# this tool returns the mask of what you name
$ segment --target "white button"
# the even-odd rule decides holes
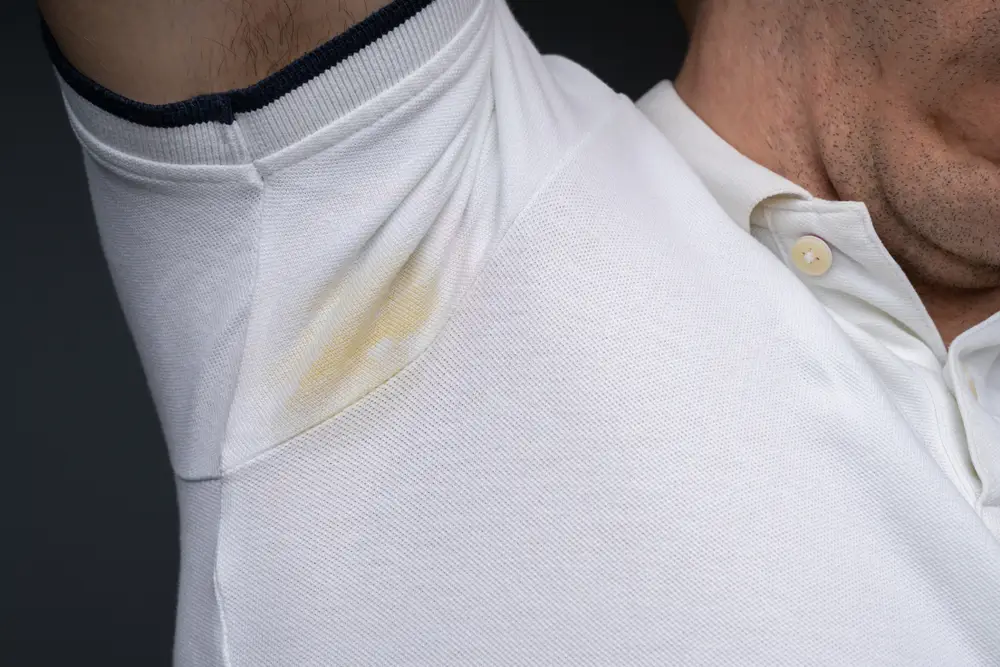
[[[791,249],[792,262],[799,271],[811,276],[820,276],[826,273],[831,267],[833,258],[831,249],[823,239],[809,234],[798,239]]]

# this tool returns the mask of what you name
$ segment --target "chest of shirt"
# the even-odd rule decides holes
[[[751,234],[787,265],[790,271],[808,287],[881,382],[883,392],[912,428],[913,433],[968,502],[973,505],[994,532],[1000,528],[1000,467],[997,460],[1000,447],[1000,406],[993,401],[999,369],[997,344],[1000,316],[993,317],[958,337],[947,351],[911,283],[879,241],[863,203],[808,201],[778,198],[756,207],[751,219]]]

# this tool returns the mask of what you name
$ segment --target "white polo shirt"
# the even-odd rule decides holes
[[[958,336],[948,350],[910,281],[879,240],[863,202],[829,201],[815,198],[802,188],[743,156],[708,127],[682,100],[668,80],[657,85],[638,102],[638,106],[670,140],[733,221],[776,255],[805,286],[836,322],[882,385],[885,395],[908,421],[914,434],[994,534],[1000,536],[1000,312]]]
[[[881,247],[846,237],[867,232],[855,204],[829,205],[853,221],[839,233],[794,206],[824,206],[802,194],[750,216],[762,189],[746,182],[745,217],[728,200],[635,106],[565,59],[540,57],[503,4],[494,0],[398,0],[350,31],[253,88],[156,108],[115,97],[73,70],[52,47],[72,124],[81,141],[102,242],[161,417],[177,477],[182,527],[176,665],[242,667],[358,665],[995,665],[1000,651],[1000,546],[996,532],[996,446],[986,413],[972,426],[995,384],[996,318],[957,341],[948,364],[960,402],[951,405],[935,377],[946,357],[917,303],[907,302],[890,263],[853,257]],[[818,280],[797,275],[786,246],[808,232],[824,239],[803,262],[833,261]],[[880,308],[834,306],[841,282]],[[742,223],[761,214],[771,230],[755,238]]]

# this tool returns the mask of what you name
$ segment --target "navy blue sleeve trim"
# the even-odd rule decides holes
[[[110,91],[77,70],[63,55],[44,20],[41,27],[43,39],[54,66],[70,87],[85,99],[113,115],[144,126],[170,128],[206,122],[233,123],[235,114],[249,112],[262,108],[353,55],[407,21],[430,4],[434,0],[394,0],[359,23],[257,83],[246,88],[194,97],[180,102],[156,105],[134,101]]]

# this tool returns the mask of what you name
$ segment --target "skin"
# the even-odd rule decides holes
[[[83,73],[109,89],[131,99],[152,104],[175,102],[202,94],[220,92],[250,86],[350,27],[391,0],[39,0],[38,5],[49,27],[67,58]]]
[[[1000,2],[985,0],[701,0],[696,13],[685,7],[685,18],[693,28],[690,51],[676,83],[678,93],[717,133],[747,156],[825,199],[865,201],[881,240],[911,280],[948,346],[959,334],[1000,310]]]

